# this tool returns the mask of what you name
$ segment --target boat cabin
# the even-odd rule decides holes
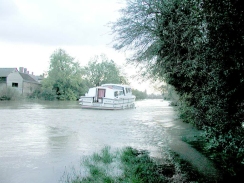
[[[132,95],[132,91],[130,87],[125,85],[126,86],[118,85],[108,84],[104,84],[104,85],[97,87],[90,88],[88,92],[85,96],[90,97],[95,97],[97,101],[98,100],[104,98],[116,98],[121,97],[130,96]]]
[[[135,98],[136,98],[132,93],[131,87],[127,85],[111,84],[103,84],[103,85],[95,87],[89,89],[88,93],[85,94],[85,96],[81,96],[79,100],[83,108],[92,108],[111,109],[116,109],[133,108],[134,106]]]
[[[130,96],[132,95],[132,91],[130,86],[124,85],[107,84],[106,84],[101,85],[104,87],[107,87],[114,90],[117,94],[115,95],[120,96],[124,96],[122,95],[126,96],[130,95]]]

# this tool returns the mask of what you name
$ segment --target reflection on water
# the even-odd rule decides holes
[[[187,128],[176,123],[174,119],[175,115],[174,109],[168,106],[168,102],[159,100],[145,100],[136,103],[136,109],[114,111],[81,109],[78,102],[62,102],[58,101],[54,102],[45,101],[33,102],[0,102],[0,111],[1,115],[0,124],[0,183],[17,183],[22,182],[29,183],[36,182],[34,183],[58,182],[66,168],[74,165],[78,165],[79,161],[82,156],[91,154],[107,145],[113,148],[119,148],[127,146],[131,146],[136,148],[149,150],[153,156],[160,156],[163,147],[173,140],[170,134],[173,129],[181,129],[181,132],[174,131],[176,137],[182,133],[182,129]]]
[[[76,101],[45,101],[39,100],[35,101],[30,100],[26,101],[0,101],[0,109],[76,109],[80,108],[80,107]]]

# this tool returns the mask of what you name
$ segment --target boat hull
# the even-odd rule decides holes
[[[109,110],[113,110],[130,109],[135,108],[135,98],[131,98],[115,99],[104,98],[95,102],[93,97],[81,97],[79,101],[80,101],[81,108],[90,109],[96,109]]]

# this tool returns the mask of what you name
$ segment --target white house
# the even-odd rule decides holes
[[[34,79],[36,77],[34,77],[29,74],[28,75],[27,69],[23,69],[23,67],[20,67],[20,71],[19,72],[17,68],[0,68],[0,88],[3,87],[10,87],[14,88],[22,94],[25,95],[31,94],[35,89],[41,86],[41,85],[38,81]]]

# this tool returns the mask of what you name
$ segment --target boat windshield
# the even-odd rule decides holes
[[[106,87],[118,90],[123,90],[123,87],[122,86],[110,85],[104,85],[104,87]]]
[[[114,94],[115,98],[116,97],[123,95],[124,95],[123,91],[115,91]]]

